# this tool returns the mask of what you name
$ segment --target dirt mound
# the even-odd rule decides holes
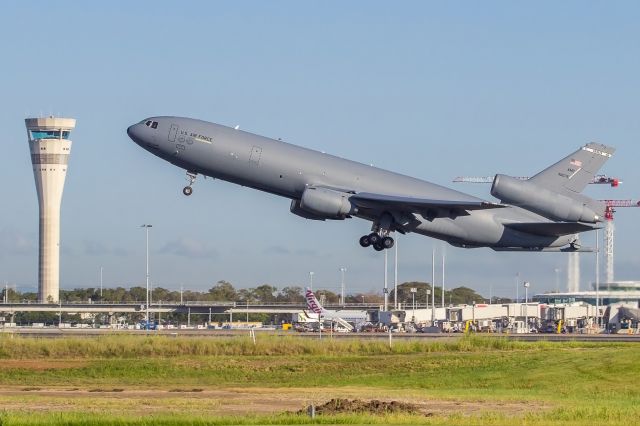
[[[419,405],[397,401],[386,401],[374,400],[366,401],[358,399],[352,399],[334,398],[324,404],[315,407],[315,411],[316,415],[325,414],[329,415],[343,413],[357,413],[380,414],[400,413],[415,414],[419,414]],[[304,414],[308,413],[309,408],[298,411],[298,414]]]

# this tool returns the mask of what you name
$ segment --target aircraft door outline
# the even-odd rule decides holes
[[[171,125],[168,136],[168,141],[171,142],[175,142],[177,134],[179,128],[178,125],[174,124],[171,124]]]
[[[250,161],[251,166],[252,165],[258,166],[261,158],[262,152],[262,148],[258,146],[253,146],[251,150],[249,162]]]

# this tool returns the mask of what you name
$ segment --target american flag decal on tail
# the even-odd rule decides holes
[[[570,162],[571,165],[577,167],[582,167],[582,161],[578,160],[572,158]]]

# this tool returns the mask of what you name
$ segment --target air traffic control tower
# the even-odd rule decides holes
[[[57,118],[52,116],[45,118],[29,118],[25,119],[36,187],[39,203],[39,259],[38,298],[41,303],[59,302],[59,259],[60,237],[60,209],[71,145],[69,138],[70,131],[75,128],[76,120],[71,118]]]

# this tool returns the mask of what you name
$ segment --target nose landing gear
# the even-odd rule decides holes
[[[193,189],[192,186],[195,181],[197,177],[197,173],[189,171],[186,172],[186,177],[189,182],[189,184],[183,188],[183,191],[182,191],[185,196],[189,196],[193,193]]]

